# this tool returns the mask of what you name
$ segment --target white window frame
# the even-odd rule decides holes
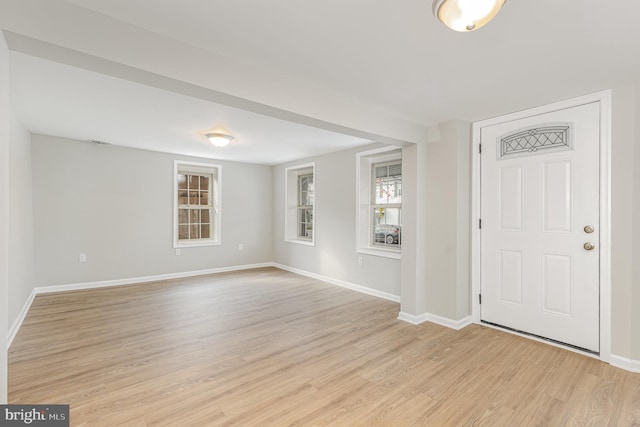
[[[285,169],[285,232],[284,240],[287,242],[311,246],[315,246],[316,228],[316,200],[317,188],[315,170],[315,162],[298,165],[289,167]],[[298,232],[299,228],[298,212],[303,206],[299,205],[300,195],[300,187],[299,189],[300,178],[307,175],[313,176],[314,195],[312,207],[312,238],[301,237]]]
[[[215,164],[191,162],[175,160],[174,165],[173,206],[173,248],[197,247],[221,245],[221,199],[222,177],[222,166]],[[211,210],[210,215],[212,216],[211,225],[211,238],[205,239],[183,240],[179,241],[178,224],[179,220],[178,187],[178,176],[179,172],[212,174],[213,176],[210,186]]]
[[[401,259],[401,247],[393,248],[378,246],[373,244],[373,231],[372,196],[374,186],[372,165],[400,160],[402,160],[402,151],[400,147],[390,146],[362,152],[356,154],[356,231],[356,252],[371,255],[395,259]]]

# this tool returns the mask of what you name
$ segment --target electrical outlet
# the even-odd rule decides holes
[[[87,261],[87,255],[84,253],[79,253],[78,257],[78,261],[82,263]]]
[[[181,255],[181,250],[180,248],[176,248],[175,251],[175,255],[177,256]]]
[[[238,250],[241,251],[243,250],[243,245],[241,242],[238,246]]]

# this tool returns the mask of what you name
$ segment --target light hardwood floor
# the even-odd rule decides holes
[[[431,323],[415,326],[396,320],[400,305],[275,269],[261,269],[145,284],[38,296],[9,352],[9,398],[11,403],[70,403],[71,425],[126,426],[292,425],[477,426],[640,426],[640,374],[629,373],[588,357],[474,324],[457,332]]]

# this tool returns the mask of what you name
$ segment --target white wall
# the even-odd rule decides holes
[[[41,286],[123,279],[268,262],[272,260],[271,242],[272,208],[272,168],[267,166],[199,159],[39,135],[32,135],[32,155],[35,237],[35,284]],[[182,248],[180,257],[176,255],[172,245],[173,197],[173,163],[175,159],[222,164],[222,221],[220,246]],[[86,253],[88,262],[78,263],[78,253]],[[242,252],[238,247],[241,242],[245,248]]]
[[[274,166],[273,182],[274,196],[274,262],[287,266],[351,283],[394,295],[400,295],[400,260],[356,253],[356,152],[367,151],[380,145],[373,145],[300,160],[297,162]],[[315,162],[315,246],[307,246],[284,241],[284,213],[285,205],[284,192],[286,167]],[[357,260],[360,255],[363,259],[363,265],[359,266]]]
[[[9,235],[9,244],[11,249],[9,253],[9,326],[13,325],[34,287],[34,246],[33,223],[32,183],[31,168],[31,149],[30,134],[22,125],[13,113],[10,128],[10,146],[9,151],[10,157],[9,180],[10,187],[9,222],[10,226]]]
[[[5,404],[7,400],[7,342],[8,320],[8,273],[9,261],[8,256],[9,238],[9,130],[11,117],[9,91],[9,56],[4,36],[0,32],[0,404]]]

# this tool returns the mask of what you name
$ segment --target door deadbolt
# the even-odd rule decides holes
[[[590,251],[594,249],[595,247],[594,243],[586,242],[583,246],[585,250]]]
[[[594,227],[593,227],[589,225],[588,225],[584,227],[584,232],[588,234],[590,234],[594,232]]]

